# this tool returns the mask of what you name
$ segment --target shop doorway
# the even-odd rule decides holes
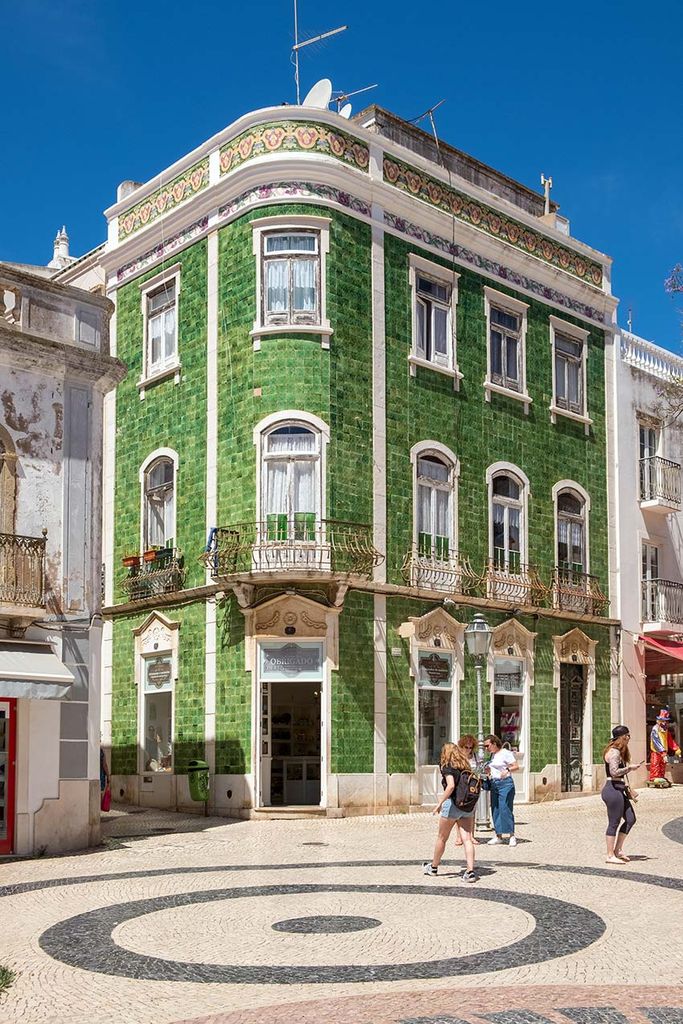
[[[13,853],[14,833],[15,774],[16,716],[16,699],[0,700],[0,856]]]
[[[262,644],[260,652],[261,747],[259,769],[259,806],[317,806],[321,805],[323,680],[322,675],[322,644],[281,644]]]
[[[585,666],[565,663],[560,664],[560,744],[561,788],[563,792],[583,791],[583,736],[585,697],[586,693],[585,678]]]

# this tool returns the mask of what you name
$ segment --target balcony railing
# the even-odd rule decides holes
[[[255,572],[278,572],[305,571],[313,573],[350,574],[369,577],[374,567],[382,562],[382,557],[372,544],[372,530],[368,525],[336,520],[317,520],[315,514],[297,513],[292,516],[280,515],[268,516],[265,521],[241,523],[212,529],[202,560],[214,577]]]
[[[681,505],[681,465],[657,456],[651,456],[640,460],[640,501],[657,502],[669,508],[680,509]]]
[[[660,579],[643,580],[641,584],[642,602],[642,620],[646,623],[665,623],[683,625],[683,583]]]
[[[410,586],[448,593],[463,594],[473,594],[482,578],[473,571],[467,559],[457,553],[450,553],[447,544],[435,545],[434,549],[422,541],[415,544],[405,557],[402,568],[402,575],[406,582]]]
[[[562,566],[554,568],[552,589],[553,597],[553,604],[555,608],[578,614],[600,615],[607,609],[608,599],[602,591],[597,577],[582,572],[575,568]]]
[[[130,601],[136,601],[163,594],[176,592],[184,587],[185,571],[181,552],[175,548],[165,548],[147,554],[131,556],[124,559],[124,564],[128,565],[129,572],[121,584],[123,590],[128,596]]]
[[[489,559],[485,573],[486,595],[491,598],[521,605],[542,605],[547,601],[549,589],[542,581],[535,567],[521,563],[518,552],[505,553],[501,550],[495,550],[493,558]]]
[[[39,608],[44,606],[44,570],[46,539],[46,530],[43,537],[39,538],[9,534],[0,534],[0,604],[25,607]]]

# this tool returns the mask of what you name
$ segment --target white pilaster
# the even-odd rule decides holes
[[[217,399],[218,359],[218,233],[214,231],[208,235],[207,300],[207,423],[206,446],[207,467],[206,488],[206,537],[211,529],[217,525],[218,421]],[[216,599],[206,601],[205,676],[205,741],[206,759],[212,773],[215,769],[216,666]],[[211,583],[210,569],[206,569],[206,582]]]
[[[103,491],[102,514],[102,548],[105,573],[104,606],[111,606],[114,602],[114,533],[115,511],[114,507],[115,489],[116,421],[116,389],[103,396]],[[113,663],[113,621],[104,620],[102,634],[100,728],[102,745],[109,749],[112,741],[112,685]],[[116,307],[110,322],[110,354],[114,357],[117,353],[117,315]],[[115,288],[107,295],[116,306],[117,295]]]

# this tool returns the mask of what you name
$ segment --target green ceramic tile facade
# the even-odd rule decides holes
[[[174,709],[174,769],[176,774],[186,774],[188,761],[193,758],[204,758],[205,672],[205,607],[203,603],[196,603],[178,608],[164,609],[164,615],[172,621],[179,621],[179,642],[178,677],[175,684]],[[133,631],[147,619],[149,612],[135,615],[117,618],[114,623],[114,657],[112,687],[112,773],[124,775],[137,773],[138,755],[138,717],[139,695],[135,680],[135,659]]]
[[[374,643],[373,596],[367,593],[351,592],[347,595],[339,623],[339,670],[332,673],[332,732],[331,773],[371,773],[374,768]]]
[[[219,774],[244,774],[251,771],[251,720],[252,676],[245,669],[245,636],[244,617],[232,595],[217,605],[216,709],[215,771]]]

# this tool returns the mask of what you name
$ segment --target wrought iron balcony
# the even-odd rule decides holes
[[[666,624],[670,626],[676,626],[675,632],[683,631],[683,583],[660,579],[642,580],[641,586],[642,606],[642,619],[644,624]]]
[[[602,615],[608,606],[608,599],[601,589],[598,578],[568,566],[562,566],[554,568],[552,589],[553,601],[553,607],[577,614]]]
[[[493,558],[489,559],[485,573],[486,595],[490,598],[514,603],[520,605],[542,605],[548,600],[549,588],[544,584],[533,566],[523,564],[517,552],[505,552],[501,549],[496,549]]]
[[[639,464],[640,474],[640,497],[641,503],[647,503],[647,507],[667,512],[681,509],[681,465],[657,456],[641,459]]]
[[[467,559],[456,552],[450,552],[446,538],[437,538],[436,545],[426,544],[423,538],[410,549],[403,560],[402,574],[408,586],[455,594],[472,594],[482,578],[473,571]]]
[[[0,605],[37,608],[43,607],[45,602],[44,591],[45,582],[44,571],[46,540],[47,531],[43,531],[43,536],[39,538],[10,534],[0,534]]]
[[[183,588],[185,576],[182,554],[178,548],[167,548],[125,558],[123,563],[128,565],[129,573],[121,583],[122,590],[128,595],[130,601],[137,601],[150,597],[175,592]]]
[[[359,575],[369,577],[374,567],[382,562],[382,557],[372,544],[372,532],[368,525],[329,519],[317,520],[315,514],[297,513],[293,516],[277,515],[268,516],[265,521],[247,522],[212,529],[202,559],[214,578],[256,572],[299,572]]]

